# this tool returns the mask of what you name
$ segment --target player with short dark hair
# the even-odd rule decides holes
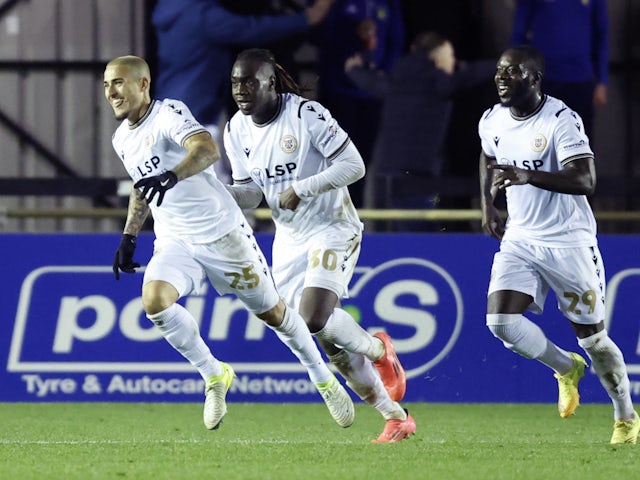
[[[135,183],[130,194],[128,213],[121,241],[114,260],[113,269],[117,280],[121,272],[133,273],[141,265],[133,261],[137,235],[149,213],[153,216],[155,233],[154,252],[145,270],[142,291],[142,301],[145,312],[167,341],[196,368],[206,383],[203,422],[208,429],[217,429],[227,411],[226,395],[234,376],[232,366],[216,359],[200,335],[198,325],[192,315],[177,302],[179,298],[199,290],[206,278],[222,294],[233,294],[242,300],[247,309],[267,324],[289,348],[306,368],[336,422],[343,427],[350,426],[354,418],[354,408],[350,396],[327,367],[302,318],[280,298],[263,255],[241,210],[214,173],[212,164],[220,158],[218,147],[204,127],[196,121],[184,103],[173,99],[151,100],[149,67],[143,58],[125,55],[111,60],[104,70],[104,94],[120,124],[112,138],[113,147]]]
[[[315,337],[356,394],[379,411],[386,420],[385,429],[374,442],[391,443],[404,439],[416,431],[415,421],[397,402],[404,398],[406,378],[388,335],[382,332],[370,336],[340,305],[339,299],[345,296],[359,256],[362,234],[362,224],[346,187],[364,176],[365,170],[362,158],[347,134],[321,103],[303,98],[299,86],[277,62],[270,50],[248,49],[238,55],[231,72],[232,95],[239,109],[226,125],[224,132],[225,148],[231,163],[234,183],[227,187],[242,208],[254,208],[265,198],[276,226],[273,248],[273,275],[279,290],[290,304],[296,306]]]
[[[495,82],[500,102],[485,112],[479,122],[479,133],[482,144],[480,163],[481,206],[483,214],[483,228],[492,236],[501,240],[500,249],[495,255],[489,284],[486,321],[489,329],[508,348],[526,358],[537,360],[555,371],[559,389],[558,408],[561,417],[566,418],[574,413],[579,404],[578,384],[587,366],[585,359],[577,353],[565,351],[549,340],[538,326],[523,315],[526,310],[541,314],[549,288],[555,292],[559,309],[568,320],[582,349],[586,352],[599,379],[612,401],[614,409],[614,425],[611,444],[636,443],[640,426],[640,418],[634,409],[630,393],[630,384],[622,352],[609,336],[604,324],[605,308],[605,272],[596,237],[596,222],[586,196],[595,191],[596,177],[594,157],[580,117],[560,100],[544,94],[541,89],[544,71],[543,55],[534,48],[525,46],[506,49],[497,63]],[[494,203],[497,191],[505,191],[509,217],[505,226]]]

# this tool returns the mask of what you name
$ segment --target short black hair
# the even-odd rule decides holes
[[[524,64],[525,63],[528,67],[537,72],[543,77],[545,72],[545,61],[544,56],[540,50],[532,46],[528,45],[519,45],[511,47],[506,51],[514,51],[520,53],[525,60]]]

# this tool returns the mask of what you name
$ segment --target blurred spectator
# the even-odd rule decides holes
[[[404,53],[405,39],[401,0],[336,0],[319,33],[318,45],[319,63],[319,99],[332,113],[341,126],[346,130],[361,153],[366,165],[370,162],[380,114],[380,101],[350,81],[344,71],[344,62],[351,56],[358,53],[369,67],[388,72],[397,59]],[[361,179],[350,187],[351,196],[356,207],[362,207],[364,184]]]
[[[592,134],[594,107],[604,106],[607,101],[608,63],[608,24],[606,0],[518,0],[515,13],[512,40],[513,45],[529,44],[540,50],[545,57],[546,67],[544,82],[544,89],[547,94],[559,98],[579,114],[584,123],[585,130],[588,135]]]
[[[447,38],[455,47],[456,57],[470,61],[492,58],[497,59],[504,48],[508,44],[512,29],[511,21],[515,5],[507,9],[506,4],[515,4],[515,0],[449,0],[442,2],[419,0],[403,0],[403,10],[407,37],[412,40],[421,32],[435,32]],[[467,177],[472,184],[477,177],[477,162],[469,162],[468,158],[475,158],[480,147],[477,131],[478,119],[490,104],[494,104],[496,96],[494,82],[487,82],[457,92],[453,101],[448,133],[445,142],[447,157],[452,160],[446,164],[446,175]],[[485,41],[487,29],[482,19],[487,10],[502,23],[491,23],[492,31],[503,30],[503,41],[496,50],[488,50]],[[473,208],[471,195],[445,199],[449,208]],[[469,229],[471,225],[456,221],[450,228]],[[504,8],[496,11],[495,6],[498,1]],[[461,143],[460,138],[472,139]]]
[[[442,176],[446,164],[445,141],[455,93],[491,79],[495,72],[495,60],[464,62],[456,59],[453,46],[447,38],[433,32],[421,32],[412,42],[409,53],[400,58],[389,74],[367,68],[359,54],[349,58],[345,64],[345,71],[354,83],[383,100],[383,108],[373,161],[367,176],[367,206],[373,208],[429,209],[438,207],[439,195],[431,193],[427,183]],[[398,223],[399,229],[416,231],[432,229],[433,225],[426,222]]]
[[[229,85],[229,74],[235,55],[235,46],[263,46],[297,34],[321,23],[325,18],[334,0],[316,0],[301,13],[288,15],[268,15],[254,16],[238,14],[231,11],[222,0],[158,0],[152,14],[152,23],[156,34],[157,48],[157,69],[154,95],[158,98],[173,98],[185,102],[196,119],[208,129],[216,142],[220,145],[219,125],[226,111],[226,107],[231,96]],[[222,183],[230,183],[228,161],[221,159],[216,165],[216,171]]]

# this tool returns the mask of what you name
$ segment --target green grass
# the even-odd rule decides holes
[[[206,431],[201,422],[201,404],[20,404],[0,403],[0,478],[13,480],[86,479],[214,479],[218,480],[249,479],[324,479],[347,480],[437,479],[494,480],[632,478],[638,467],[638,445],[611,446],[612,408],[608,405],[582,405],[574,417],[564,420],[558,417],[555,405],[471,404],[406,404],[419,426],[416,435],[395,445],[377,445],[368,443],[382,430],[383,421],[374,410],[360,403],[356,404],[356,423],[346,430],[335,425],[322,404],[231,404],[223,425],[216,431]]]

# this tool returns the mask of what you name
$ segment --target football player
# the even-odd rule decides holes
[[[381,413],[386,421],[384,431],[372,442],[391,443],[400,441],[416,431],[415,421],[398,403],[405,395],[406,378],[389,336],[381,331],[373,336],[360,327],[350,314],[341,307],[339,299],[345,296],[359,256],[363,226],[349,195],[348,186],[364,176],[365,167],[358,150],[327,109],[317,102],[305,99],[299,87],[289,74],[278,64],[270,50],[248,49],[238,55],[231,71],[232,94],[239,110],[225,126],[224,145],[231,164],[234,183],[228,189],[243,209],[256,207],[265,197],[276,227],[273,249],[273,273],[278,289],[291,305],[295,305],[332,362],[358,396]]]
[[[525,311],[541,314],[550,287],[556,294],[558,307],[567,319],[614,406],[614,427],[611,443],[635,443],[640,429],[640,419],[633,406],[628,375],[622,353],[605,329],[605,273],[596,238],[596,222],[587,198],[595,190],[596,178],[594,156],[580,116],[559,99],[544,94],[541,89],[544,67],[543,55],[532,47],[524,46],[507,49],[499,59],[494,80],[500,102],[485,112],[479,122],[479,134],[481,139],[480,178],[482,196],[483,228],[492,236],[500,240],[500,251],[495,254],[489,284],[486,323],[491,332],[513,351],[527,358],[537,360],[554,371],[559,390],[558,409],[561,417],[566,418],[574,413],[579,404],[578,384],[587,367],[585,359],[576,352],[568,352],[551,342],[537,325],[524,316]],[[496,192],[505,191],[509,216],[506,228],[494,203]]]
[[[140,57],[124,56],[109,61],[104,72],[104,94],[120,124],[112,138],[113,147],[134,182],[129,201],[128,213],[122,237],[113,264],[114,276],[119,279],[120,272],[133,273],[141,265],[133,260],[137,237],[149,212],[153,216],[155,233],[154,252],[145,270],[142,289],[142,299],[145,312],[167,341],[195,367],[206,382],[204,424],[209,430],[218,428],[227,410],[226,395],[235,374],[230,365],[215,358],[201,336],[195,318],[176,300],[191,293],[197,293],[206,277],[220,294],[232,293],[242,300],[247,309],[267,324],[300,360],[318,389],[335,421],[342,427],[348,427],[354,420],[353,401],[328,368],[300,315],[284,303],[277,291],[263,255],[241,210],[214,173],[213,164],[221,157],[218,148],[205,128],[196,121],[184,103],[171,99],[157,100],[150,97],[150,76],[148,64]]]

